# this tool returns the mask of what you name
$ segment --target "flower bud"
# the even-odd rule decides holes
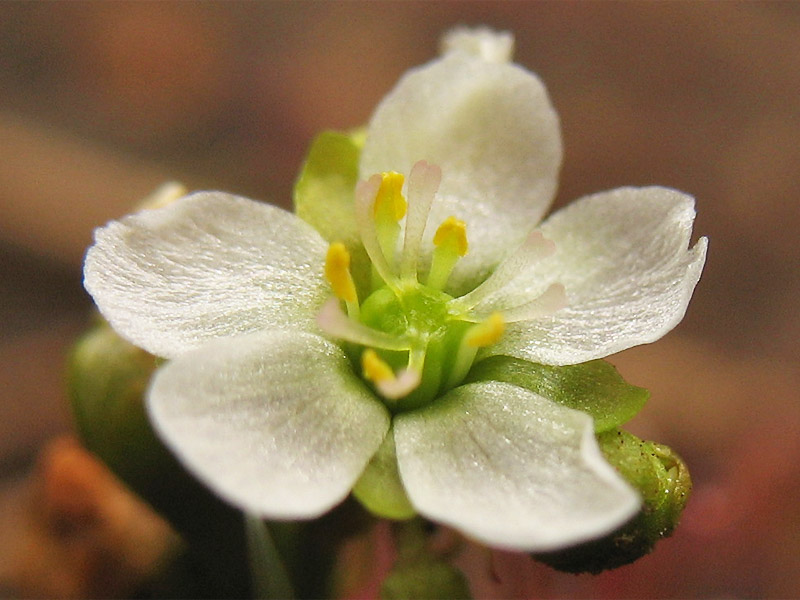
[[[212,597],[242,597],[250,594],[243,524],[240,513],[217,498],[185,471],[157,437],[150,425],[144,403],[144,393],[159,360],[119,337],[106,322],[101,319],[76,342],[68,359],[67,372],[69,395],[79,435],[85,447],[100,458],[128,486],[171,523],[190,545],[190,560],[199,563],[192,566],[204,575],[196,577],[197,588]]]
[[[622,430],[614,430],[598,435],[598,442],[607,459],[633,487],[639,491],[643,500],[641,512],[627,524],[605,537],[560,551],[533,555],[536,559],[558,570],[576,573],[586,572],[597,573],[633,562],[651,551],[658,540],[669,536],[677,525],[691,490],[691,479],[687,468],[678,455],[666,446],[642,440]]]
[[[452,600],[471,598],[467,582],[463,574],[455,567],[441,560],[430,559],[412,563],[399,564],[391,571],[381,585],[380,596],[381,600],[405,600],[410,599],[427,600]]]
[[[156,358],[121,338],[102,320],[83,335],[76,343],[68,360],[67,373],[71,404],[80,437],[85,447],[98,456],[122,479],[138,491],[152,479],[153,467],[163,454],[161,445],[150,427],[143,404],[143,393],[156,366]]]

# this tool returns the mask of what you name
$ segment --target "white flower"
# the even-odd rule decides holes
[[[447,37],[444,56],[406,74],[373,115],[360,159],[361,184],[346,211],[337,202],[315,204],[306,211],[323,235],[299,218],[280,209],[218,192],[197,192],[158,210],[147,210],[99,228],[85,262],[85,286],[117,332],[152,353],[170,359],[155,376],[146,399],[154,425],[179,458],[212,489],[241,509],[272,519],[312,519],[336,505],[349,493],[371,459],[397,465],[407,497],[418,512],[493,546],[534,551],[552,550],[600,536],[621,525],[639,509],[639,497],[603,459],[595,441],[591,418],[518,386],[495,381],[462,382],[474,361],[500,354],[551,365],[573,365],[658,339],[681,320],[705,260],[706,240],[687,250],[695,211],[691,197],[666,188],[624,188],[583,198],[539,224],[553,197],[562,153],[557,117],[538,78],[510,62],[511,36],[461,30]],[[390,170],[407,175],[408,216],[399,193],[404,180]],[[349,267],[350,255],[365,250],[369,260]],[[367,384],[353,362],[362,358]],[[354,285],[351,276],[371,284]]]

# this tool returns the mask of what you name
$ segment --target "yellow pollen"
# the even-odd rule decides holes
[[[404,177],[401,173],[393,172],[385,172],[381,174],[382,180],[376,198],[374,206],[374,216],[377,218],[379,214],[386,214],[396,221],[400,221],[406,215],[407,204],[405,199],[402,194],[402,187],[404,183]]]
[[[391,381],[395,379],[395,375],[390,366],[382,359],[378,355],[372,348],[365,350],[362,355],[362,367],[364,375],[366,379],[375,383],[379,383],[387,381]]]
[[[433,242],[435,246],[449,245],[457,251],[458,255],[463,257],[468,252],[468,243],[466,233],[466,226],[464,222],[451,215],[441,224],[434,235]]]
[[[505,329],[505,321],[501,313],[495,312],[489,316],[487,320],[472,327],[467,333],[465,337],[465,342],[470,346],[476,348],[491,346],[499,341]]]
[[[350,272],[350,256],[344,244],[340,242],[331,243],[326,256],[325,269],[325,276],[331,286],[336,297],[349,303],[357,302],[357,294],[354,282]]]

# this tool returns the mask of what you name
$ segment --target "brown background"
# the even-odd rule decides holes
[[[61,377],[64,351],[85,322],[91,306],[80,285],[80,263],[93,227],[122,214],[164,179],[178,178],[192,188],[217,187],[289,207],[292,181],[312,135],[323,128],[347,128],[361,124],[403,71],[434,56],[439,34],[452,25],[484,23],[517,34],[517,61],[542,75],[561,116],[566,153],[557,205],[588,193],[623,185],[662,184],[683,190],[697,197],[696,234],[710,236],[709,260],[684,323],[662,342],[614,357],[628,379],[653,390],[650,405],[631,427],[679,450],[693,468],[697,489],[678,534],[638,564],[595,579],[563,577],[505,555],[507,577],[480,591],[488,595],[640,596],[792,596],[800,594],[800,468],[800,413],[796,351],[798,337],[800,184],[800,3],[416,3],[372,2],[222,3],[5,3],[0,6],[0,464],[0,491],[27,470],[41,443],[70,426]]]

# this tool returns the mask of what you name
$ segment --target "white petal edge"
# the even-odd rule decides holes
[[[455,389],[426,409],[399,415],[395,418],[394,431],[400,475],[412,504],[424,516],[451,526],[470,537],[493,547],[534,552],[557,550],[605,535],[623,524],[637,513],[640,505],[639,496],[604,459],[594,437],[592,418],[584,413],[561,406],[522,388],[501,382],[486,382],[466,385]]]
[[[481,356],[504,354],[546,364],[560,365],[575,364],[606,356],[634,346],[656,341],[682,321],[705,262],[708,241],[702,237],[693,248],[689,247],[695,213],[693,197],[668,188],[649,187],[645,188],[622,188],[585,197],[556,213],[541,225],[541,232],[555,243],[556,254],[529,268],[492,300],[497,305],[510,306],[541,294],[548,285],[558,282],[565,286],[568,305],[549,317],[511,324],[500,342],[484,351]],[[481,310],[491,310],[493,306],[480,306]]]
[[[350,364],[339,347],[316,335],[289,331],[275,331],[219,340],[166,364],[155,375],[147,399],[150,416],[159,435],[185,465],[212,490],[239,509],[270,519],[302,519],[318,517],[344,499],[381,443],[390,424],[386,409],[352,372]]]
[[[171,358],[213,339],[276,327],[312,328],[316,312],[330,293],[322,274],[327,245],[314,229],[290,213],[275,207],[220,192],[198,192],[157,210],[146,210],[110,223],[95,231],[95,243],[87,252],[84,269],[84,284],[103,315],[119,333],[133,343],[156,355]]]
[[[394,170],[408,175],[414,162],[425,160],[442,168],[442,181],[432,209],[422,248],[424,265],[429,259],[434,231],[447,217],[454,216],[466,222],[471,251],[456,266],[448,287],[455,293],[463,293],[486,276],[511,248],[516,247],[547,210],[555,193],[562,152],[558,117],[551,104],[544,86],[535,75],[515,64],[489,62],[465,52],[452,52],[439,59],[408,72],[379,105],[370,122],[360,164],[360,176],[363,180],[376,173]]]

